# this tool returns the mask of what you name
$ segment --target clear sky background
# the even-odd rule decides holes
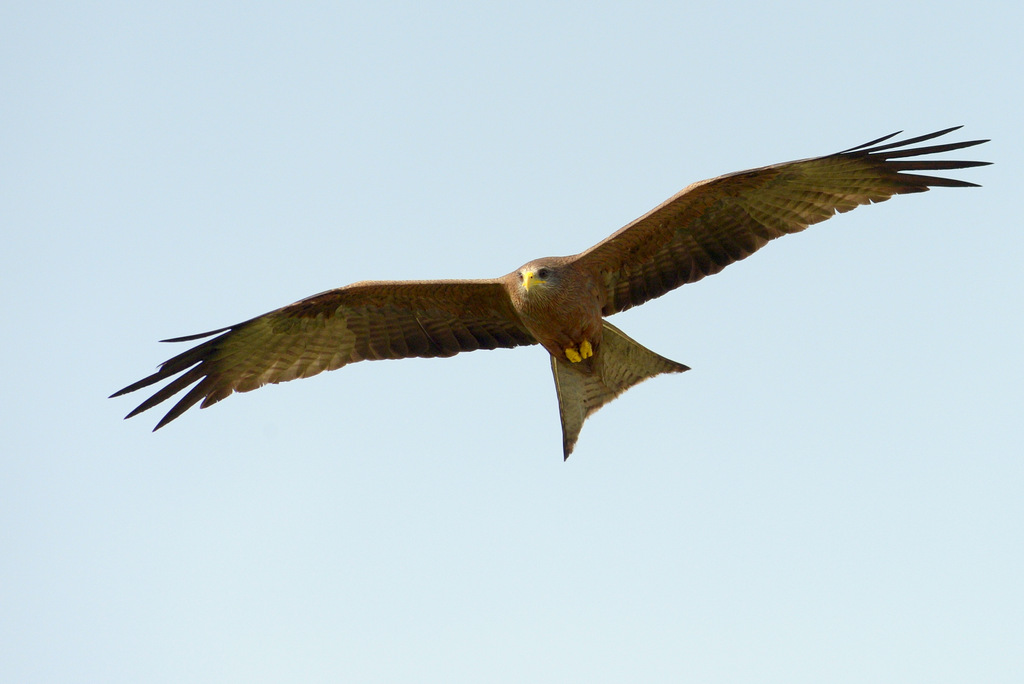
[[[5,305],[0,393],[0,677],[3,682],[929,682],[1024,682],[1024,286],[1020,213],[1024,64],[1021,3],[835,3],[96,3],[9,2],[0,9],[0,207]],[[151,434],[159,413],[121,420],[144,396],[105,398],[183,348],[156,340],[222,327],[353,280],[498,276],[537,256],[579,252],[699,178],[840,150],[903,128],[912,136],[960,123],[956,139],[993,138],[960,156],[996,164],[952,174],[985,187],[894,198],[773,243],[743,263],[613,319],[643,345],[694,368],[638,386],[588,420],[573,456],[563,464],[556,401],[547,358],[540,348],[473,353],[450,359],[371,363],[234,397]]]

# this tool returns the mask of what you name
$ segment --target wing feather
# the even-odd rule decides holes
[[[502,283],[496,280],[453,280],[445,281],[380,281],[364,282],[325,292],[233,326],[164,341],[183,342],[210,338],[164,362],[155,373],[116,392],[114,398],[164,381],[170,381],[125,417],[130,417],[154,407],[196,383],[164,416],[154,429],[159,429],[199,402],[204,409],[235,392],[248,392],[267,384],[303,378],[359,361],[416,357],[446,357],[465,351],[535,344],[535,340],[519,321]]]
[[[957,127],[890,143],[898,132],[835,154],[754,169],[695,183],[658,207],[576,257],[578,267],[594,272],[606,289],[605,316],[656,298],[675,288],[712,274],[756,251],[772,240],[862,205],[884,201],[897,194],[923,192],[934,186],[971,187],[976,185],[961,180],[907,172],[952,170],[981,166],[989,162],[924,159],[920,156],[960,150],[988,141],[976,140],[916,147],[907,147],[951,133]]]

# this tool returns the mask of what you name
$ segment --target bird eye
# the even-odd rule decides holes
[[[538,278],[542,279],[546,279],[547,278],[549,274],[549,270],[546,268],[542,268],[538,269],[537,274]]]

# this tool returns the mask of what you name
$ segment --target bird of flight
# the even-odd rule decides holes
[[[893,195],[927,191],[931,187],[973,187],[974,183],[917,173],[979,167],[989,162],[919,158],[985,143],[981,140],[911,147],[959,129],[955,127],[897,142],[889,142],[898,132],[834,154],[734,173],[695,183],[589,249],[572,256],[538,258],[499,278],[466,280],[364,281],[318,294],[238,324],[205,333],[165,340],[176,343],[211,338],[161,364],[155,373],[114,393],[113,398],[166,380],[170,381],[126,416],[130,418],[193,386],[153,428],[157,430],[200,401],[203,409],[234,393],[317,374],[363,360],[453,356],[460,352],[541,344],[550,354],[563,432],[563,455],[567,460],[587,417],[633,385],[658,374],[685,372],[689,367],[651,352],[604,319],[712,274],[748,256],[772,240],[861,205],[887,200]]]

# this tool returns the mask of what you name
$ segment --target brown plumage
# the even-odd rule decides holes
[[[926,191],[932,186],[969,187],[974,183],[908,172],[952,170],[980,166],[988,162],[919,159],[925,155],[963,149],[988,141],[981,140],[908,148],[956,130],[952,128],[898,142],[883,144],[897,133],[833,155],[773,165],[698,182],[586,251],[573,256],[540,258],[500,278],[477,280],[391,281],[363,282],[324,292],[239,324],[205,333],[165,341],[182,342],[216,336],[164,362],[157,372],[114,393],[115,397],[167,380],[171,381],[126,416],[134,416],[194,385],[157,424],[156,430],[199,402],[202,409],[234,393],[312,375],[363,360],[450,356],[465,351],[540,344],[550,353],[563,430],[563,457],[569,457],[585,418],[637,382],[661,373],[686,371],[687,367],[648,351],[603,319],[717,272],[764,246],[768,241],[868,203],[884,201],[894,195]]]

